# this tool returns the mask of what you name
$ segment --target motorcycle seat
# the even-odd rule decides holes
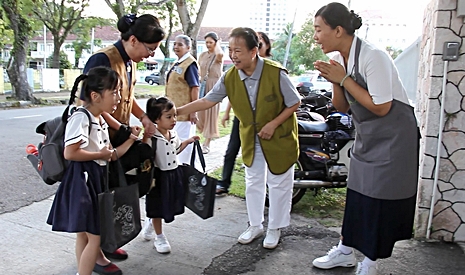
[[[299,133],[309,133],[320,132],[324,132],[329,130],[329,127],[326,122],[314,121],[304,121],[298,120],[299,129]]]

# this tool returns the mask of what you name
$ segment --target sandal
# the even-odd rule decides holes
[[[204,154],[208,154],[210,151],[209,147],[207,146],[202,146],[202,153]]]

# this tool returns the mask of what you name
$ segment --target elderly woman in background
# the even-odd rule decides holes
[[[182,106],[199,98],[199,69],[198,64],[195,59],[190,53],[192,43],[190,38],[185,35],[178,35],[175,39],[173,50],[178,57],[177,61],[170,70],[167,75],[166,90],[166,96],[172,100],[175,104],[175,106]],[[194,125],[198,122],[197,114],[195,112],[185,115],[179,115],[174,130],[176,130],[180,139],[185,140],[194,135],[196,129]],[[190,158],[192,150],[192,145],[189,145],[183,152],[178,155],[178,159],[179,163],[190,163]]]
[[[205,96],[212,87],[213,87],[220,77],[222,73],[223,61],[223,51],[220,45],[218,35],[214,32],[210,32],[205,35],[205,40],[208,51],[201,53],[198,60],[200,67],[201,85],[205,85],[204,92],[201,96]],[[198,114],[199,121],[197,123],[197,128],[203,136],[205,140],[202,146],[202,150],[204,154],[209,153],[210,139],[219,137],[218,120],[220,105],[218,104],[204,111],[199,111]]]

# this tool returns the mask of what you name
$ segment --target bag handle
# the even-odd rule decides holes
[[[123,187],[127,186],[127,182],[123,172],[123,170],[118,154],[116,150],[113,151],[116,155],[117,159],[113,161],[114,165],[116,165],[115,169],[118,175],[118,177],[119,187]],[[109,185],[110,166],[110,162],[106,161],[106,175],[104,175],[104,192],[108,193],[110,192]]]
[[[203,172],[205,175],[206,171],[206,164],[205,159],[202,152],[201,146],[199,140],[195,140],[193,144],[193,148],[191,156],[191,160],[190,165],[193,167],[195,167],[195,159],[196,151],[197,151],[201,165],[203,169]]]

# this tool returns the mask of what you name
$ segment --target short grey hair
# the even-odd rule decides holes
[[[179,38],[183,39],[185,44],[189,47],[193,46],[192,45],[192,42],[190,37],[186,35],[182,34],[177,36],[176,35],[175,40]]]

